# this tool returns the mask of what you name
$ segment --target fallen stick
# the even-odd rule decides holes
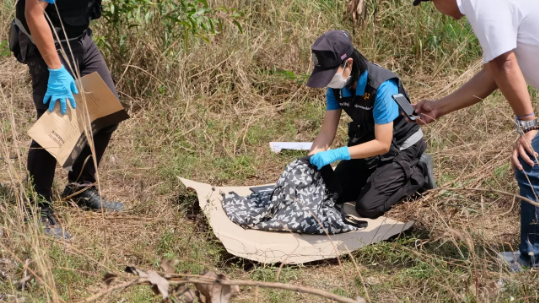
[[[26,283],[32,279],[33,277],[32,275],[28,275],[28,267],[30,263],[30,260],[28,259],[25,261],[23,275],[22,279],[18,282],[18,289],[24,291],[25,289]]]
[[[315,295],[343,303],[365,303],[366,301],[362,298],[358,296],[356,300],[330,293],[326,291],[308,287],[297,286],[278,283],[253,281],[241,280],[225,280],[206,278],[190,278],[188,277],[184,279],[170,279],[169,284],[174,285],[189,283],[198,284],[207,284],[249,286],[267,288],[280,289]],[[80,302],[91,302],[115,290],[122,289],[135,285],[151,285],[149,279],[143,278],[139,278],[112,287],[102,292],[97,293],[92,296],[85,299]]]
[[[80,302],[90,302],[94,301],[102,296],[110,293],[114,291],[114,290],[123,289],[133,285],[145,285],[143,284],[151,285],[151,284],[148,279],[144,279],[140,278],[134,280],[117,285],[109,288],[105,291],[100,292],[91,296],[87,298]]]
[[[460,191],[473,191],[488,192],[492,192],[509,196],[515,197],[525,201],[537,207],[539,207],[539,203],[536,202],[530,199],[517,194],[512,193],[504,191],[492,189],[490,188],[467,188],[463,187],[465,188],[437,188],[437,190]]]
[[[274,282],[265,282],[242,280],[215,280],[195,278],[187,278],[180,283],[187,283],[185,282],[204,284],[238,285],[239,286],[250,286],[266,288],[282,289],[284,290],[295,291],[301,293],[306,293],[315,295],[326,298],[331,299],[337,302],[348,303],[365,303],[365,300],[359,296],[356,300],[337,295],[323,290],[307,287],[297,286],[285,284]]]

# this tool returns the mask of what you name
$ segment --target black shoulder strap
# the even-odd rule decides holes
[[[334,96],[338,103],[340,103],[340,102],[342,98],[341,89],[332,89],[334,88],[331,89],[334,95]]]
[[[355,208],[355,205],[351,205],[350,203],[342,203],[340,209],[341,207],[341,214],[344,222],[350,225],[354,226],[358,228],[366,228],[368,225],[368,221],[365,220],[357,215],[355,215],[355,210],[351,212],[346,211],[347,205],[349,209],[351,207]]]
[[[346,224],[352,225],[358,228],[364,228],[368,227],[368,221],[363,220],[359,220],[354,217],[355,216],[348,215],[344,215],[343,218]]]
[[[370,62],[368,64],[368,74],[369,72],[368,81],[368,85],[377,90],[380,85],[388,80],[393,79],[399,79],[398,76],[391,71],[380,66],[380,65]]]
[[[408,101],[409,102],[411,103],[410,97],[409,96],[404,88],[404,87],[401,80],[399,78],[398,80],[398,89],[399,93],[403,94],[406,98]]]

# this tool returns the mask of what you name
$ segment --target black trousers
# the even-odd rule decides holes
[[[376,218],[382,215],[402,199],[411,196],[420,190],[425,183],[424,171],[426,168],[419,164],[419,159],[426,149],[426,143],[422,140],[407,149],[402,151],[393,159],[387,162],[380,163],[376,168],[369,169],[364,160],[352,160],[340,162],[335,171],[343,192],[338,200],[342,203],[352,201],[356,201],[356,210],[361,217],[370,218]]]
[[[107,67],[103,57],[91,38],[91,30],[80,39],[69,43],[73,54],[74,62],[66,44],[62,45],[68,54],[70,65],[78,67],[81,77],[94,72],[98,73],[117,98],[117,92],[110,72]],[[27,168],[36,193],[48,201],[52,201],[52,187],[57,160],[36,142],[32,141],[29,152]],[[48,104],[42,104],[47,88],[49,73],[46,64],[36,47],[21,33],[20,38],[21,51],[24,61],[29,67],[33,90],[33,99],[37,112],[38,119],[48,108]],[[88,144],[81,152],[68,175],[69,182],[87,185],[94,183],[96,170],[90,148]],[[98,165],[101,160],[113,133],[119,125],[113,125],[97,131],[93,137]],[[62,62],[68,71],[72,73],[65,59],[60,55]]]

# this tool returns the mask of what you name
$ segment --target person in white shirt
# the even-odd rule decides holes
[[[466,17],[479,41],[483,51],[483,69],[469,81],[453,93],[438,100],[423,100],[414,106],[421,118],[418,123],[427,124],[451,112],[476,104],[499,88],[511,106],[516,116],[515,123],[520,139],[516,142],[511,160],[520,189],[520,195],[537,202],[539,194],[539,162],[535,151],[539,151],[538,125],[527,87],[529,85],[539,89],[539,0],[432,0],[438,11],[456,19]],[[539,266],[539,209],[528,202],[521,201],[521,238],[520,251],[511,255],[515,258],[510,258],[508,253],[503,256],[512,263],[513,269],[520,269],[520,265],[531,266]],[[428,0],[414,0],[414,5],[418,5]]]

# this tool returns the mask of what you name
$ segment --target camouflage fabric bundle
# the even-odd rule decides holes
[[[250,229],[308,234],[325,234],[324,228],[329,234],[349,232],[358,228],[344,222],[341,212],[334,207],[338,197],[338,193],[329,189],[325,181],[329,177],[323,178],[322,170],[332,175],[332,169],[328,166],[319,171],[309,163],[309,157],[298,159],[289,164],[277,182],[273,192],[259,193],[254,193],[246,197],[242,197],[233,192],[224,195],[222,204],[227,216],[235,223],[245,228]]]

